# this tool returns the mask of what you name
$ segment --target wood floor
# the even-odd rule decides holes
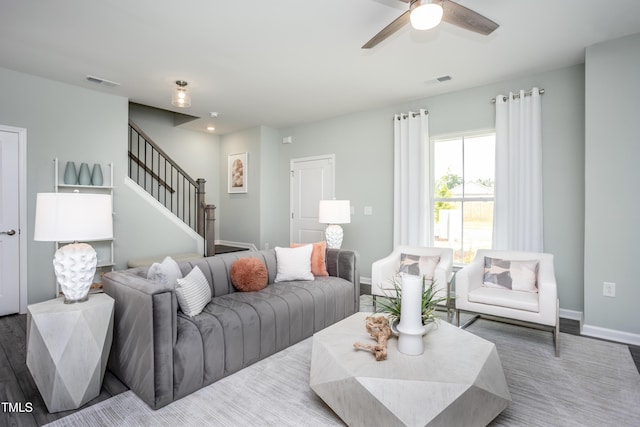
[[[6,402],[13,404],[20,403],[23,409],[29,402],[33,409],[29,412],[8,412],[6,405],[0,406],[0,427],[11,426],[41,426],[75,412],[73,410],[52,414],[48,412],[30,373],[26,365],[26,315],[19,315],[0,316],[0,404]],[[86,404],[83,408],[94,404],[127,390],[125,386],[107,370],[100,395]],[[571,334],[579,335],[579,325],[577,321],[561,318],[560,331]],[[631,354],[640,373],[640,347],[629,345]]]
[[[20,315],[0,316],[0,402],[8,404],[0,406],[0,427],[11,426],[40,426],[71,414],[76,411],[66,411],[53,414],[49,413],[44,402],[26,365],[26,314]],[[100,395],[88,403],[84,407],[94,404],[128,389],[108,371],[105,377]],[[19,402],[18,412],[9,412],[8,403],[13,404],[15,410],[15,404]],[[33,407],[29,413],[28,406]]]

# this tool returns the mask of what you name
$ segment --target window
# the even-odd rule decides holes
[[[434,247],[452,247],[454,255],[454,263],[465,264],[472,261],[478,249],[492,247],[494,196],[495,164],[495,133],[485,133],[445,139],[433,139],[433,196],[434,222],[433,227]]]

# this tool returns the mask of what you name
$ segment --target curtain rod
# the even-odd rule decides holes
[[[406,113],[401,113],[403,114],[398,114],[399,117],[397,117],[398,120],[402,119],[406,119],[408,116],[409,115]],[[416,112],[410,112],[409,114],[411,114],[415,119],[415,117],[420,115],[422,113]],[[428,116],[429,113],[427,109],[423,109]],[[396,119],[395,115],[394,117],[394,121]]]
[[[542,95],[545,93],[545,89],[539,89],[539,94]],[[532,91],[526,91],[525,94],[525,96],[530,96],[532,93]],[[517,94],[514,94],[514,98],[520,98],[520,94],[519,93],[515,93]],[[491,99],[491,103],[495,103],[497,99],[493,98]],[[505,96],[503,96],[503,101],[507,101],[508,98]]]

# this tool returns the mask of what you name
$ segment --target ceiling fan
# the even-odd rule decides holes
[[[383,29],[364,45],[361,47],[364,49],[372,48],[390,36],[411,21],[413,27],[420,30],[424,30],[432,28],[438,25],[441,20],[468,30],[476,32],[484,35],[488,35],[498,28],[498,24],[474,11],[451,0],[399,0],[409,4],[409,9]]]

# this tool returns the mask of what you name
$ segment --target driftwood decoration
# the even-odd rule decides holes
[[[387,356],[387,341],[392,334],[390,326],[387,318],[382,316],[368,316],[365,323],[367,332],[376,340],[376,344],[365,344],[358,342],[354,343],[355,348],[369,351],[373,353],[377,361],[385,360]]]

